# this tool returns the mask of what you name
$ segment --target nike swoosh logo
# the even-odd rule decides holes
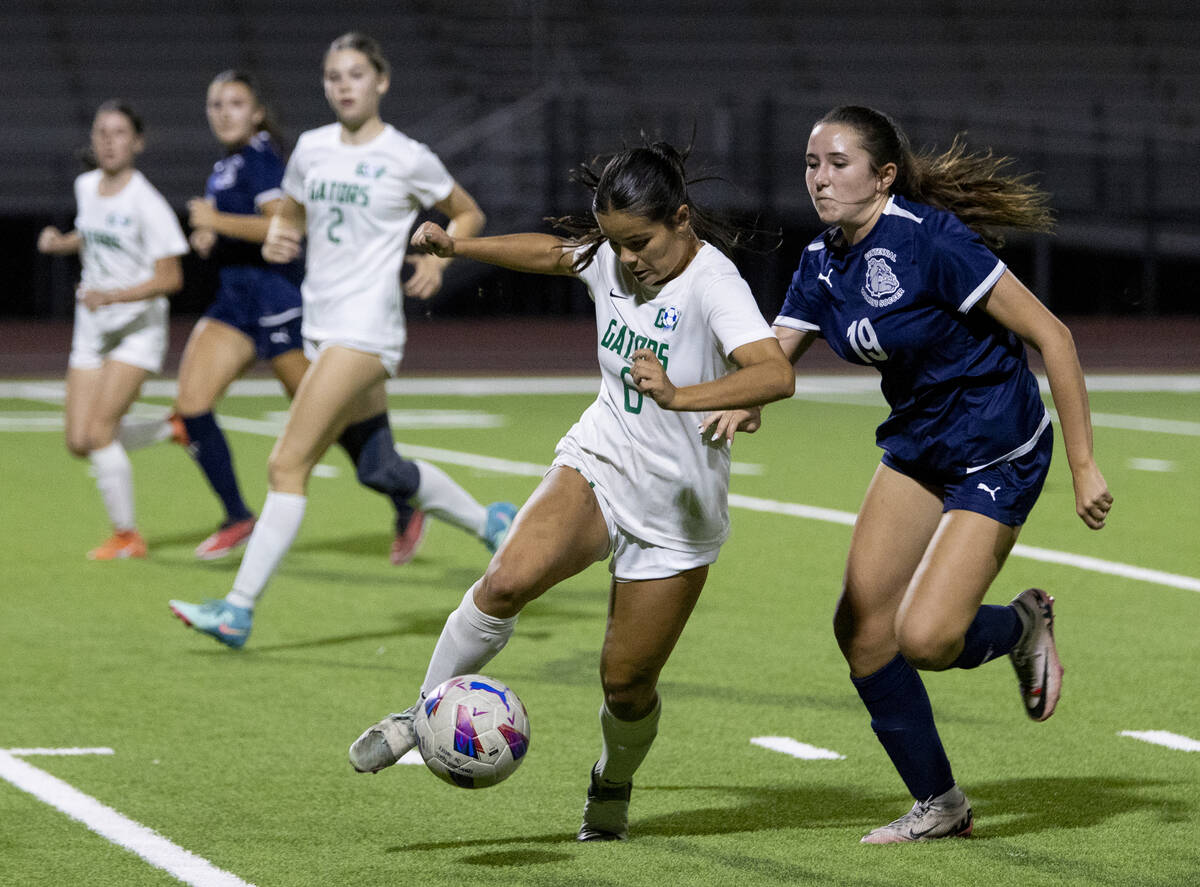
[[[223,623],[217,627],[220,634],[234,636],[242,636],[246,634],[246,630],[236,629]]]

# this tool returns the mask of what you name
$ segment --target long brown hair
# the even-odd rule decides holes
[[[1043,232],[1053,230],[1053,215],[1048,205],[1049,195],[1032,182],[1029,174],[1015,175],[1006,172],[1014,161],[1012,157],[995,155],[991,149],[974,153],[968,152],[962,134],[956,134],[949,148],[940,154],[929,151],[914,152],[905,133],[891,117],[871,108],[850,105],[833,108],[817,124],[844,124],[856,130],[876,174],[886,163],[894,163],[898,169],[891,192],[953,213],[965,224],[981,236],[989,246],[998,247],[1004,244],[1003,228]]]

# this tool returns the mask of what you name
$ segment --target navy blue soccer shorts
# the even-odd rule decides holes
[[[270,360],[288,351],[302,347],[301,327],[302,317],[300,289],[278,271],[254,266],[231,266],[221,270],[217,296],[204,315],[236,328],[252,339],[259,359]]]
[[[1026,454],[952,480],[932,480],[910,466],[899,464],[885,452],[882,460],[885,465],[941,492],[943,500],[943,513],[953,510],[965,510],[985,515],[1007,526],[1019,526],[1024,524],[1042,489],[1050,466],[1053,447],[1053,428],[1048,424],[1033,449]]]

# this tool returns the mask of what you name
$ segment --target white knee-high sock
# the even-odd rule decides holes
[[[128,452],[167,440],[172,434],[171,424],[165,416],[156,418],[143,415],[127,415],[122,418],[117,430],[117,438]]]
[[[296,538],[304,515],[307,500],[305,495],[269,491],[260,515],[256,522],[231,590],[225,599],[231,604],[252,609],[278,564]]]
[[[459,607],[450,614],[434,649],[421,690],[422,698],[444,680],[461,675],[476,673],[503,649],[514,630],[519,617],[499,618],[483,613],[473,602],[474,585],[465,595]]]
[[[606,704],[602,704],[599,714],[603,741],[602,752],[596,768],[601,782],[613,785],[619,785],[631,782],[634,773],[646,757],[656,736],[661,712],[661,699],[656,699],[655,706],[649,714],[636,721],[624,721],[616,718],[609,710]]]
[[[114,441],[107,446],[90,452],[89,458],[100,494],[113,527],[120,532],[135,529],[135,513],[131,463],[125,449],[119,441]]]
[[[419,486],[412,500],[416,507],[435,517],[459,527],[482,538],[487,516],[486,508],[477,501],[447,474],[439,468],[423,460],[414,460],[420,472]]]

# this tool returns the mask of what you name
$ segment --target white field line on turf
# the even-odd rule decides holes
[[[814,746],[788,737],[764,736],[750,739],[751,744],[800,759],[809,760],[845,760],[845,756],[834,751]]]
[[[1200,752],[1200,741],[1167,731],[1156,730],[1150,731],[1121,731],[1118,735],[1134,738],[1149,743],[1164,746],[1175,750],[1193,752]]]
[[[66,756],[99,755],[114,755],[113,749],[101,747],[93,748],[18,748],[0,749],[0,751],[5,751],[12,755],[21,756]]]
[[[180,847],[143,825],[126,817],[54,776],[17,758],[22,749],[0,750],[0,778],[55,808],[115,844],[138,855],[149,864],[167,872],[184,883],[198,887],[254,887],[238,877],[214,866],[206,860]],[[52,749],[26,750],[41,754],[77,754],[88,753],[83,749],[56,750]],[[112,753],[109,748],[99,753]]]
[[[1200,579],[1071,553],[1033,547],[1018,543],[1012,550],[1013,555],[1186,590],[1200,592]],[[540,478],[549,467],[534,463],[520,462],[437,448],[397,444],[404,455],[500,473]],[[730,506],[852,526],[855,519],[854,513],[765,499],[729,494]],[[281,431],[279,424],[258,420],[222,416],[221,420],[226,429],[275,436]],[[1195,388],[1182,387],[1177,390],[1200,391],[1200,375],[1194,376],[1145,377],[1160,386],[1144,390],[1176,390],[1169,387],[1171,381],[1195,379]],[[473,393],[486,393],[486,384],[502,382],[509,383],[515,380],[479,379],[475,380],[431,380],[438,382],[457,381],[479,386]],[[21,396],[35,399],[32,394],[6,394],[6,388],[25,386],[46,386],[54,383],[0,383],[0,396]],[[538,380],[522,379],[522,393],[545,393]],[[1133,386],[1140,377],[1098,377],[1125,380],[1130,387],[1115,386],[1110,390],[1140,390]],[[277,386],[273,380],[250,380],[255,384],[266,383]],[[867,381],[851,377],[848,381]]]

